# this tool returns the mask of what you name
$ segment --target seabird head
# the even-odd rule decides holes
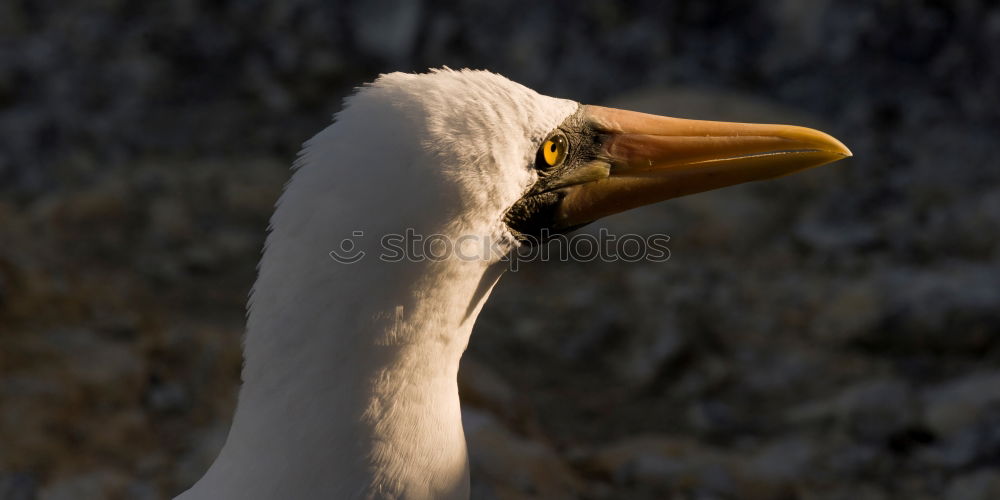
[[[423,74],[384,74],[349,98],[336,123],[307,143],[305,157],[323,157],[323,149],[337,147],[338,142],[357,140],[357,158],[338,158],[337,168],[348,170],[342,180],[347,191],[366,200],[351,206],[389,213],[398,220],[428,231],[440,231],[443,225],[474,234],[520,237],[569,231],[608,215],[674,197],[756,180],[773,178],[852,156],[849,148],[824,132],[797,126],[716,122],[665,117],[589,105],[545,96],[496,74],[485,71],[439,69]]]

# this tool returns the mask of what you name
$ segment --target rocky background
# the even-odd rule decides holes
[[[460,375],[476,499],[917,499],[986,500],[1000,498],[1000,55],[1000,3],[993,1],[818,0],[666,2],[309,1],[165,2],[10,0],[0,4],[0,499],[167,499],[198,479],[225,438],[239,376],[243,309],[269,214],[300,143],[325,125],[350,89],[384,71],[466,66],[494,70],[549,95],[698,118],[789,122],[822,127],[853,148],[854,159],[788,178],[679,199],[602,222],[613,231],[669,233],[672,259],[665,263],[530,263],[502,280],[478,324]]]

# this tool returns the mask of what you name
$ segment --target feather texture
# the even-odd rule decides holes
[[[537,178],[532,166],[535,151],[546,135],[577,109],[578,103],[543,96],[491,72],[442,69],[423,74],[390,73],[356,90],[329,126],[306,143],[275,211],[249,306],[242,388],[232,428],[221,454],[202,479],[179,499],[395,499],[468,498],[467,458],[455,376],[475,319],[499,274],[498,254],[458,258],[454,253],[441,260],[387,262],[380,259],[384,234],[442,235],[453,242],[464,236],[478,242],[498,242],[501,252],[515,243],[501,217]],[[328,257],[347,238],[367,256],[354,264],[341,264]]]

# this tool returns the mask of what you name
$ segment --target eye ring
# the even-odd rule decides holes
[[[569,146],[568,141],[564,134],[560,133],[555,133],[545,140],[539,150],[538,155],[538,164],[544,168],[553,167],[562,163],[567,155]]]

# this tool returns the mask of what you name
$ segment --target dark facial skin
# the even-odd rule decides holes
[[[533,167],[539,172],[539,180],[507,212],[504,220],[514,233],[526,242],[533,242],[544,236],[545,229],[549,235],[571,232],[585,224],[569,227],[558,227],[555,220],[555,213],[565,193],[560,189],[570,185],[591,181],[606,176],[611,164],[599,155],[604,136],[585,120],[582,113],[578,111],[569,117],[546,138],[560,134],[567,139],[568,147],[565,157],[556,165],[550,167],[544,159],[541,144],[537,152]]]

